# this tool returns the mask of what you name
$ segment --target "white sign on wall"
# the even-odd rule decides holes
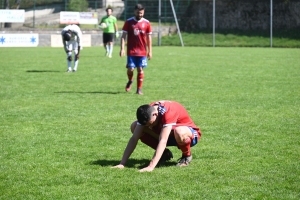
[[[25,20],[25,10],[16,10],[4,9],[0,9],[0,22],[19,23],[23,23]]]
[[[60,12],[60,24],[79,24],[79,12]]]
[[[39,43],[39,35],[37,34],[0,34],[0,47],[37,47]]]
[[[60,24],[98,24],[98,16],[97,12],[60,12]]]
[[[95,12],[80,12],[79,15],[80,15],[79,22],[81,24],[98,24],[98,14]]]

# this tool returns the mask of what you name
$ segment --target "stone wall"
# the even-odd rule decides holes
[[[260,30],[266,30],[270,28],[270,0],[220,0],[216,1],[215,12],[215,25],[216,29]],[[202,1],[192,1],[186,12],[185,16],[181,18],[180,23],[181,28],[185,31],[192,31],[204,29],[211,29],[213,26],[213,1],[200,0]],[[273,22],[272,20],[273,29],[300,29],[300,0],[274,0],[273,3]]]

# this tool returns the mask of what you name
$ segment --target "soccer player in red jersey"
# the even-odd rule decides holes
[[[136,4],[134,11],[134,16],[126,20],[122,29],[123,33],[121,39],[121,46],[120,55],[121,57],[125,55],[125,41],[127,36],[127,64],[126,64],[128,80],[125,89],[127,92],[130,91],[133,81],[134,69],[137,68],[137,89],[136,94],[142,94],[142,86],[144,77],[144,73],[143,68],[147,66],[147,58],[150,60],[152,57],[152,38],[151,40],[152,29],[149,21],[143,18],[144,14],[144,7],[140,4]]]
[[[140,106],[137,110],[136,114],[137,116],[137,120],[131,124],[131,130],[133,134],[129,141],[125,150],[120,164],[113,167],[114,168],[124,168],[127,160],[135,149],[139,139],[145,144],[154,149],[155,151],[154,155],[148,166],[140,170],[140,172],[153,171],[157,164],[163,164],[164,162],[173,158],[172,152],[165,147],[170,146],[176,146],[182,151],[182,156],[176,166],[188,166],[192,159],[191,147],[197,144],[201,136],[201,130],[196,126],[186,110],[180,103],[173,101],[163,100]]]

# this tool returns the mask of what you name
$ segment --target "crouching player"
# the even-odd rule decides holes
[[[80,29],[77,25],[68,25],[63,29],[61,33],[62,37],[62,41],[64,46],[64,49],[67,54],[67,63],[68,67],[67,72],[76,72],[77,70],[79,59],[80,52],[81,46],[82,37],[82,33]],[[72,53],[74,50],[74,66],[72,71]]]
[[[141,140],[142,142],[155,150],[154,155],[148,166],[140,170],[140,172],[153,171],[157,164],[161,164],[173,158],[172,152],[165,147],[170,146],[176,146],[182,151],[182,156],[178,161],[177,166],[188,166],[192,159],[191,147],[197,144],[201,136],[201,131],[194,123],[183,106],[179,102],[165,100],[154,102],[149,104],[143,105],[138,108],[136,113],[137,117],[137,121],[133,122],[131,126],[131,130],[133,134],[128,143],[123,155],[121,162],[112,168],[124,168],[126,162],[136,147],[138,140]]]

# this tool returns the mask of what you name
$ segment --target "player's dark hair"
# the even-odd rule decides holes
[[[136,4],[135,6],[135,10],[140,10],[138,11],[143,10],[145,9],[143,5],[141,4]]]
[[[106,12],[110,9],[112,11],[113,13],[113,11],[112,7],[108,7],[107,9],[106,7]]]
[[[71,39],[71,35],[67,30],[63,35],[63,37],[65,41],[69,41]]]
[[[137,109],[136,114],[136,116],[138,121],[141,125],[145,125],[150,121],[152,112],[156,109],[154,107],[147,104],[141,106]]]

